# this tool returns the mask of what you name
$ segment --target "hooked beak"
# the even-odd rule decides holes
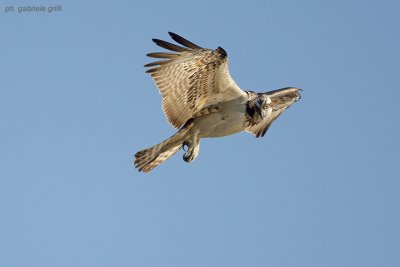
[[[265,112],[262,107],[262,101],[260,100],[259,99],[256,103],[256,107],[258,108],[257,111],[259,114],[262,120],[263,118],[264,120]]]
[[[265,111],[262,109],[261,108],[260,116],[263,121],[266,115],[266,111]]]

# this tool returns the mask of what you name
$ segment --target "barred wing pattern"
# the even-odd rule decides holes
[[[217,103],[231,100],[240,97],[246,97],[246,93],[240,89],[229,73],[228,66],[228,59],[225,50],[219,47],[216,50],[206,49],[194,44],[180,36],[174,33],[169,32],[170,36],[181,46],[157,39],[152,39],[156,44],[161,47],[177,53],[151,53],[146,55],[150,57],[163,59],[162,60],[146,64],[145,67],[153,67],[146,71],[154,80],[162,96],[162,105],[164,113],[167,118],[168,122],[177,128],[181,127],[186,121],[203,108]]]

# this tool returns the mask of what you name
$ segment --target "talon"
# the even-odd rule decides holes
[[[196,147],[198,147],[198,144],[197,146],[193,146],[193,142],[190,140],[185,140],[182,145],[182,147],[185,152],[183,156],[183,160],[188,163],[192,161],[196,158],[197,152]]]
[[[193,150],[190,150],[186,152],[183,156],[183,160],[186,162],[191,162],[193,159]]]
[[[189,150],[188,149],[190,148],[190,141],[184,141],[182,145],[182,147],[185,152]]]

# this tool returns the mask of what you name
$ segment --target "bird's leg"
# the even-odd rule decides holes
[[[184,141],[182,146],[185,151],[186,151],[183,156],[183,160],[187,162],[190,162],[194,160],[197,156],[199,152],[199,144],[200,146],[199,140],[198,138],[193,136],[190,140],[186,140]],[[187,147],[187,150],[185,150],[185,147]]]

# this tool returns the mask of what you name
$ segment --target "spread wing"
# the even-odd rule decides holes
[[[169,32],[169,34],[180,46],[164,41],[157,39],[153,39],[156,45],[176,53],[151,53],[146,55],[150,57],[163,59],[162,60],[146,64],[145,67],[153,67],[146,71],[154,80],[162,96],[162,105],[164,113],[167,118],[168,122],[177,128],[181,127],[185,122],[204,107],[240,97],[245,97],[246,93],[240,89],[229,73],[227,53],[220,46],[216,50],[206,49],[198,46],[176,34]]]

